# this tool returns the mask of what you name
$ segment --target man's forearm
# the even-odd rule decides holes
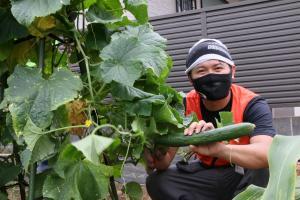
[[[264,168],[268,167],[268,162],[267,157],[269,148],[271,143],[268,144],[264,143],[253,143],[255,144],[241,145],[226,145],[223,151],[222,150],[218,156],[218,157],[222,158],[230,162],[249,169],[253,169]]]

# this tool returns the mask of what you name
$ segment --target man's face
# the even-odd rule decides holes
[[[209,60],[202,63],[191,71],[191,77],[192,79],[196,79],[204,76],[211,73],[218,74],[229,74],[230,72],[230,67],[228,64],[218,60]],[[232,77],[234,77],[235,71],[235,66],[233,66],[232,69]]]

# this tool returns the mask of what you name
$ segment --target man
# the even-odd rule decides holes
[[[149,174],[146,183],[148,192],[153,200],[171,200],[175,199],[226,200],[232,199],[236,193],[241,191],[250,184],[254,184],[265,187],[267,178],[264,170],[256,170],[268,167],[267,154],[275,132],[272,123],[272,116],[269,108],[265,100],[258,95],[238,85],[232,84],[232,80],[235,76],[236,67],[229,53],[227,48],[221,41],[214,39],[202,39],[193,46],[189,51],[186,61],[186,73],[195,90],[193,90],[186,95],[185,103],[187,115],[194,112],[198,115],[199,123],[194,122],[183,132],[187,136],[211,129],[216,128],[216,123],[215,119],[219,119],[219,111],[232,111],[235,123],[244,122],[249,122],[254,123],[256,127],[250,137],[242,137],[237,140],[232,140],[227,144],[222,142],[218,142],[205,145],[195,146],[191,145],[190,149],[197,154],[197,159],[189,163],[178,162],[174,167],[169,167],[176,153],[176,148],[172,147],[164,154],[158,151],[152,154],[145,150],[145,155],[148,171],[155,171]]]

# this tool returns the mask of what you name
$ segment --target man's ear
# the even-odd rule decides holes
[[[191,75],[188,75],[188,78],[191,85],[193,85]]]
[[[235,77],[236,70],[236,66],[234,65],[233,64],[231,71],[232,69],[232,79],[236,78]]]

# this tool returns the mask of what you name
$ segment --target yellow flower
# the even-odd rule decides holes
[[[85,126],[90,127],[92,125],[92,121],[90,120],[86,120],[85,122]]]

